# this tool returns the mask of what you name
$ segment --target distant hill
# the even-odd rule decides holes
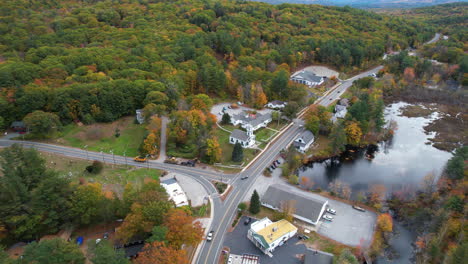
[[[359,8],[409,8],[422,7],[443,4],[457,2],[467,2],[468,0],[375,0],[371,1],[365,0],[253,0],[251,1],[264,2],[274,4],[288,3],[309,4],[315,4],[335,6],[343,6],[348,5],[352,7]]]

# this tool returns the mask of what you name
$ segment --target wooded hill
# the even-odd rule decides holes
[[[122,116],[134,113],[135,109],[143,107],[147,92],[158,91],[165,94],[164,103],[167,111],[183,108],[185,96],[201,93],[249,102],[252,89],[260,87],[269,99],[296,100],[286,81],[290,71],[304,65],[321,62],[342,70],[365,68],[381,57],[385,51],[402,49],[411,46],[418,46],[433,35],[434,31],[421,23],[351,8],[285,4],[273,6],[268,4],[242,1],[217,1],[181,0],[177,1],[131,0],[113,1],[5,0],[0,2],[0,116],[4,127],[37,109],[56,113],[64,124],[78,119],[86,123],[112,121]]]

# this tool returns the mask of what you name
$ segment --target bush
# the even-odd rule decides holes
[[[238,207],[241,211],[245,211],[247,208],[247,204],[242,202],[242,203],[239,204]]]
[[[98,174],[102,171],[103,167],[103,163],[97,160],[94,160],[92,164],[86,167],[86,171],[93,174]]]

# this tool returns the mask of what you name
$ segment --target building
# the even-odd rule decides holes
[[[328,202],[326,199],[313,198],[311,194],[306,194],[293,187],[285,185],[276,184],[269,186],[266,192],[261,199],[261,204],[264,206],[277,211],[281,210],[283,203],[289,201],[294,201],[295,212],[293,217],[306,223],[314,225],[317,225],[326,209]]]
[[[280,100],[276,100],[272,101],[266,104],[266,107],[274,109],[283,109],[287,104],[287,102],[279,101]]]
[[[160,183],[164,188],[169,196],[169,199],[173,201],[174,202],[176,207],[179,207],[189,205],[187,197],[185,193],[180,186],[175,178],[171,178],[166,180],[165,180]]]
[[[333,254],[321,251],[307,249],[304,255],[303,264],[332,264],[333,262]]]
[[[136,112],[136,118],[139,124],[143,124],[144,122],[143,111],[142,109],[138,109],[134,112]]]
[[[249,125],[247,131],[248,132],[237,129],[236,129],[230,134],[229,143],[232,144],[240,143],[243,148],[247,148],[252,147],[255,145],[255,136],[253,133],[252,129]]]
[[[294,236],[297,232],[297,228],[288,221],[283,219],[276,222],[272,222],[269,218],[264,218],[251,224],[247,237],[263,252],[271,257],[273,252],[275,248],[282,245],[290,238]]]
[[[310,87],[321,85],[324,81],[324,77],[315,75],[315,74],[309,71],[304,70],[294,73],[290,78],[290,80],[295,82],[298,83],[306,85]]]
[[[314,141],[314,136],[312,132],[308,130],[304,130],[295,140],[293,144],[294,146],[299,152],[304,153],[308,150]]]
[[[229,256],[228,263],[231,264],[258,264],[260,263],[259,259],[261,258],[257,255],[249,254],[238,255],[234,254],[230,254]]]
[[[18,132],[26,132],[27,129],[25,123],[22,121],[16,121],[12,122],[12,123],[10,127],[13,131]]]
[[[334,116],[337,118],[343,118],[345,117],[347,113],[347,109],[346,106],[345,106],[338,104],[336,105],[335,106],[335,111]]]
[[[255,131],[259,129],[259,128],[266,127],[272,120],[272,118],[271,113],[264,113],[266,114],[256,113],[256,114],[245,112],[247,111],[242,111],[241,113],[232,115],[231,118],[231,123],[234,125],[242,125],[240,126],[247,130],[250,125],[253,131]]]

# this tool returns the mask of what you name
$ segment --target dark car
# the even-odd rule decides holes
[[[248,178],[248,176],[245,176],[241,177],[241,180],[244,180]]]
[[[251,222],[251,218],[250,217],[246,217],[248,218],[244,221],[244,225],[247,225]]]
[[[278,160],[275,161],[278,165],[282,163]]]
[[[275,168],[272,164],[270,167],[273,171]]]

